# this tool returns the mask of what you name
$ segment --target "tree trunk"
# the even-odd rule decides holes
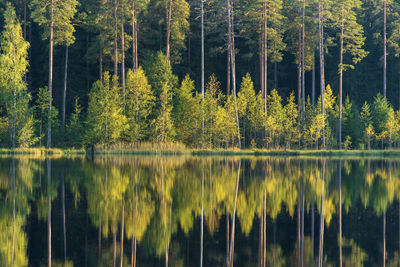
[[[263,39],[264,43],[263,44],[263,67],[264,75],[263,73],[264,79],[263,78],[264,85],[264,111],[266,116],[267,114],[267,105],[268,85],[268,37],[267,33],[268,19],[268,12],[266,0],[264,0],[263,3],[263,12],[264,16],[263,27],[263,35],[264,33]]]
[[[65,48],[65,60],[64,79],[63,95],[62,104],[62,138],[63,144],[65,141],[65,131],[66,105],[66,97],[67,85],[68,67],[69,45],[68,47],[68,44]]]
[[[102,47],[100,47],[99,52],[99,80],[102,81],[103,77],[103,51]]]
[[[387,32],[386,34],[387,26],[387,1],[385,0],[383,0],[383,94],[384,98],[386,98],[387,84]]]
[[[117,12],[118,8],[118,0],[114,0],[113,13],[113,20],[114,26],[113,30],[114,32],[114,75],[117,76],[118,76],[118,54],[117,35],[117,22],[118,16]]]
[[[274,62],[274,86],[277,91],[278,89],[278,63],[276,62]]]
[[[302,49],[302,60],[301,67],[302,73],[301,77],[302,81],[302,115],[303,125],[305,122],[305,104],[306,100],[305,91],[305,0],[303,0],[302,17],[302,39],[301,43]]]
[[[226,93],[228,97],[230,95],[231,83],[231,66],[230,49],[229,39],[228,37],[227,54],[227,90],[226,88],[227,92]]]
[[[125,92],[125,52],[125,48],[124,23],[122,19],[121,20],[121,74],[122,80],[123,106],[125,108],[126,93]]]
[[[322,0],[318,0],[318,22],[319,44],[319,48],[320,70],[320,84],[321,106],[321,111],[323,116],[325,116],[324,99],[325,85],[324,64],[324,37],[323,28],[324,30],[323,23],[323,13],[322,15],[323,9]],[[322,132],[322,138],[323,142],[322,146],[325,150],[326,141],[325,143],[325,127],[323,127]]]
[[[168,0],[168,5],[166,11],[166,55],[169,62],[170,60],[170,34],[171,30],[172,6],[172,0]]]
[[[53,19],[54,5],[53,0],[51,0],[50,5],[50,12],[49,33],[49,78],[48,82],[49,96],[49,111],[48,118],[49,116],[48,123],[48,133],[47,144],[47,148],[51,148],[51,123],[52,103],[52,94],[53,74],[53,29],[54,23]]]
[[[235,116],[237,127],[238,147],[240,150],[241,146],[240,127],[239,125],[238,110],[236,96],[236,80],[235,65],[234,46],[233,25],[233,13],[231,16],[231,5],[230,0],[227,0],[228,19],[229,31],[230,54],[231,60],[232,81],[235,112]]]
[[[312,77],[312,106],[314,111],[315,109],[315,105],[316,101],[315,100],[316,94],[315,90],[316,84],[315,78],[316,74],[315,67],[315,53],[313,53],[313,60]]]
[[[205,86],[205,80],[204,69],[205,65],[204,54],[204,0],[201,0],[201,83],[202,103],[202,120],[201,124],[202,130],[202,135],[204,135],[204,100],[205,92],[204,88]]]
[[[136,28],[137,24],[136,17],[136,0],[132,0],[132,67],[133,71],[136,71],[137,67],[137,61],[136,63],[137,58],[136,43],[137,43],[136,34]]]
[[[339,134],[338,140],[338,144],[339,150],[342,149],[342,100],[343,80],[343,45],[344,31],[344,27],[343,20],[341,26],[340,45],[340,55],[339,74],[339,129],[338,136]]]

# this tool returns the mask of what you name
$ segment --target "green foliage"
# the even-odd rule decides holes
[[[54,27],[54,45],[63,44],[69,45],[74,43],[75,39],[74,35],[75,30],[72,21],[77,11],[78,1],[76,0],[65,0],[61,1],[47,0],[32,0],[29,6],[31,10],[31,16],[32,20],[40,26],[44,26],[45,30],[43,35],[43,39],[49,39],[49,31],[48,26],[52,20]]]
[[[75,100],[74,112],[71,114],[66,130],[68,141],[67,141],[69,145],[73,147],[77,147],[81,145],[83,140],[82,131],[83,133],[83,128],[81,115],[82,109],[81,105],[79,104],[79,100],[77,97]]]
[[[169,83],[165,83],[162,90],[160,97],[160,108],[157,113],[157,119],[153,120],[152,125],[154,125],[154,140],[162,143],[172,141],[175,135],[175,131],[173,123],[171,116],[172,108],[173,108],[172,101],[172,95],[171,90],[168,84]]]
[[[126,98],[125,113],[128,119],[128,123],[129,127],[125,133],[124,132],[125,138],[128,142],[134,142],[146,139],[150,135],[149,122],[149,118],[152,112],[152,110],[155,104],[155,99],[154,94],[143,70],[140,66],[135,72],[129,70],[127,74],[126,85],[126,91],[127,93]]]
[[[194,81],[187,75],[181,83],[181,85],[176,91],[176,103],[174,111],[174,123],[176,131],[176,139],[185,144],[189,146],[197,143],[198,136],[201,134],[201,118],[202,114],[201,109],[202,108],[200,95],[193,96],[195,89],[194,85]]]
[[[123,113],[122,100],[120,94],[121,91],[119,87],[115,75],[112,81],[108,72],[104,73],[103,81],[97,81],[93,86],[89,94],[89,104],[87,114],[87,130],[85,139],[87,144],[110,144],[119,140],[123,131],[128,128],[126,116]]]
[[[144,63],[143,66],[145,72],[152,89],[157,100],[157,105],[159,108],[160,101],[159,99],[164,87],[167,86],[171,89],[175,88],[178,82],[178,78],[173,74],[171,65],[167,58],[163,53],[159,51],[155,54],[151,54]]]

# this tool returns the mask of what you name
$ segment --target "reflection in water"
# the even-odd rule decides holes
[[[400,160],[292,158],[274,158],[158,157],[144,157],[99,157],[94,162],[82,158],[64,159],[46,159],[22,157],[0,159],[0,266],[137,266],[260,266],[395,266],[399,265],[400,217]]]

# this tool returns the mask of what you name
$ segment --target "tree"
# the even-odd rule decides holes
[[[178,79],[173,73],[171,65],[167,58],[163,53],[159,51],[155,54],[150,55],[143,65],[143,68],[147,76],[149,84],[150,84],[155,96],[157,100],[157,107],[159,107],[160,100],[160,96],[165,85],[166,84],[172,91],[174,87],[175,88],[178,82]]]
[[[75,98],[74,112],[70,115],[69,123],[68,123],[66,131],[68,138],[68,142],[72,147],[76,147],[82,144],[83,139],[81,134],[83,130],[83,126],[81,122],[81,116],[82,108],[80,104],[79,103],[79,98]]]
[[[343,72],[350,68],[350,69],[354,69],[354,65],[361,61],[368,53],[363,48],[364,42],[365,40],[363,26],[357,22],[357,11],[361,9],[362,2],[358,0],[353,0],[349,1],[345,0],[340,0],[335,3],[333,7],[334,13],[338,16],[333,16],[333,26],[339,30],[338,34],[340,46],[338,71],[339,73],[339,118],[338,143],[339,149],[341,149],[342,143],[342,106],[343,76]],[[345,64],[343,58],[346,53],[350,53],[352,60],[352,64]]]
[[[127,79],[126,83],[127,93],[126,100],[125,113],[128,119],[128,123],[129,127],[125,133],[127,141],[134,142],[141,140],[149,136],[150,131],[149,126],[149,117],[155,104],[155,98],[143,69],[140,67],[135,71],[129,70],[127,74]]]
[[[43,35],[44,39],[49,39],[49,77],[48,81],[49,97],[49,115],[50,117],[52,106],[53,74],[53,46],[63,43],[72,43],[74,39],[73,33],[75,31],[71,21],[75,14],[78,3],[76,0],[67,0],[63,1],[57,0],[32,0],[30,4],[32,19],[41,26],[44,26],[46,30]],[[51,120],[49,120],[47,139],[47,147],[51,148]]]
[[[215,75],[211,75],[207,84],[205,95],[204,106],[205,129],[205,133],[202,140],[204,147],[208,143],[209,148],[212,148],[216,129],[215,124],[219,103],[221,101],[222,95],[220,89],[220,84],[217,80]]]
[[[299,135],[298,132],[297,120],[298,116],[298,111],[297,106],[295,102],[295,95],[293,91],[292,91],[290,95],[287,99],[287,103],[284,108],[284,112],[285,114],[283,124],[284,130],[284,134],[286,146],[289,150],[293,141],[294,143]]]
[[[180,61],[179,50],[185,47],[184,40],[189,27],[188,19],[189,15],[189,6],[186,0],[164,0],[160,1],[164,6],[166,17],[165,15],[166,33],[166,56],[169,62],[171,59],[171,51],[174,57],[171,63],[179,63]]]
[[[2,91],[9,103],[7,106],[12,106],[11,111],[8,116],[12,118],[12,133],[11,138],[12,148],[14,149],[16,145],[16,124],[18,119],[17,116],[17,109],[21,109],[21,107],[17,107],[17,103],[25,103],[18,100],[24,97],[27,97],[26,86],[24,79],[29,64],[27,59],[28,53],[29,43],[25,41],[22,35],[22,29],[20,24],[17,19],[15,11],[11,4],[7,4],[7,8],[4,13],[5,26],[1,36],[0,45],[0,84]],[[32,127],[32,121],[29,126]],[[26,109],[28,103],[26,103]]]
[[[154,131],[154,137],[155,141],[162,143],[172,141],[175,135],[175,131],[172,119],[171,114],[173,108],[172,103],[172,96],[171,89],[167,83],[165,83],[162,90],[160,97],[160,107],[157,113],[157,117],[152,123]]]
[[[201,125],[200,121],[202,117],[203,112],[202,110],[203,104],[199,103],[199,99],[198,95],[193,95],[195,90],[194,81],[187,75],[181,83],[181,85],[176,91],[176,103],[174,107],[173,118],[174,116],[174,123],[176,131],[176,139],[179,140],[185,144],[190,146],[196,144],[197,136],[195,136],[199,134],[199,128]]]
[[[388,111],[388,116],[387,121],[385,126],[388,138],[389,147],[391,148],[394,141],[398,134],[398,132],[400,128],[399,122],[394,111],[392,107],[390,107]]]
[[[89,101],[86,125],[87,123],[86,142],[87,144],[94,145],[99,143],[104,144],[109,144],[115,142],[120,138],[123,131],[128,128],[126,116],[123,113],[123,108],[120,93],[120,88],[115,76],[111,81],[109,72],[104,73],[103,81],[97,81],[93,86],[89,94]]]
[[[239,119],[242,123],[242,129],[244,141],[243,140],[243,145],[246,146],[246,132],[250,138],[250,136],[255,133],[256,129],[256,125],[251,123],[250,117],[255,115],[256,104],[256,96],[253,84],[251,77],[248,72],[242,79],[241,87],[238,96],[238,109]],[[246,126],[249,127],[249,132],[246,131]],[[248,144],[250,143],[248,139]]]

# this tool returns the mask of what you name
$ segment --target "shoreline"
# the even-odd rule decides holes
[[[294,156],[292,157],[301,156],[335,157],[347,157],[351,156],[364,157],[400,157],[400,149],[382,150],[284,150],[244,149],[240,150],[238,149],[110,149],[106,150],[102,149],[95,151],[95,155],[100,156],[104,155],[117,156],[137,155],[148,156],[161,156],[165,155],[178,156],[253,156]],[[69,148],[67,149],[55,148],[47,149],[45,148],[9,149],[4,148],[0,150],[0,155],[24,155],[47,156],[91,156],[91,150]]]

